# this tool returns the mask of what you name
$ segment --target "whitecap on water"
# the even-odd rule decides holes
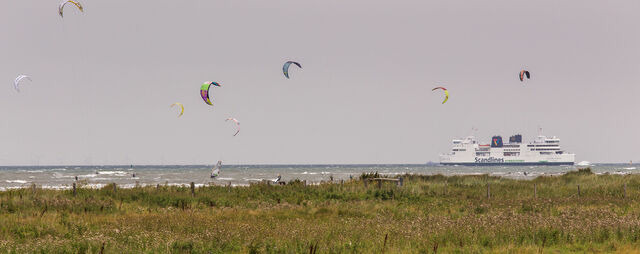
[[[6,180],[7,183],[19,183],[23,184],[28,182],[24,180],[23,180]]]
[[[53,174],[53,178],[74,178],[75,176],[68,175],[64,175],[58,172],[54,172]]]
[[[97,171],[96,173],[100,175],[108,175],[121,176],[125,176],[129,174],[123,171]]]

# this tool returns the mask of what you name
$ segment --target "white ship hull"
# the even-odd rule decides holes
[[[446,155],[442,155],[440,158],[440,163],[444,165],[520,165],[574,165],[575,159],[575,154],[563,154],[556,156],[544,156],[546,157],[538,156],[528,157],[498,156],[494,157],[492,156],[488,157],[460,156],[453,157]]]
[[[503,144],[500,136],[493,137],[491,144],[481,145],[477,143],[474,137],[466,137],[468,138],[453,141],[453,147],[450,153],[440,155],[440,163],[444,165],[464,165],[477,166],[484,165],[488,166],[495,165],[574,165],[575,159],[575,154],[567,153],[561,150],[558,138],[549,138],[542,136],[538,136],[535,141],[527,144],[521,142],[521,136],[517,135],[518,137],[512,142]]]

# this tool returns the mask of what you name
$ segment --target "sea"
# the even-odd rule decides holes
[[[384,175],[393,176],[402,174],[443,175],[478,175],[485,174],[517,179],[532,179],[538,176],[549,175],[559,175],[570,171],[577,170],[579,166],[447,166],[436,164],[414,164],[408,165],[396,164],[392,165],[224,165],[219,176],[215,178],[209,178],[213,165],[162,165],[88,166],[0,166],[0,192],[10,189],[31,187],[34,183],[38,188],[53,189],[69,189],[76,180],[82,188],[100,188],[115,182],[120,188],[131,188],[136,186],[177,185],[188,185],[193,181],[196,186],[215,185],[222,185],[243,186],[258,182],[274,180],[280,175],[282,181],[289,181],[297,179],[313,184],[323,182],[356,179],[363,173],[372,173],[377,172]],[[636,164],[603,164],[589,165],[593,172],[597,174],[635,174],[640,172]]]

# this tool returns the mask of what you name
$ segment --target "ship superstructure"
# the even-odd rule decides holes
[[[463,139],[454,139],[452,149],[449,153],[440,155],[440,163],[444,165],[573,165],[575,160],[575,154],[568,153],[562,150],[560,146],[560,140],[556,137],[549,137],[541,135],[537,136],[532,142],[527,143],[523,143],[522,135],[518,134],[510,137],[508,142],[503,142],[502,136],[492,136],[490,144],[479,144],[476,140],[474,136],[469,136]]]

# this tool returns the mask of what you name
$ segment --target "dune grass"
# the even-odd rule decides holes
[[[79,189],[74,197],[73,192],[29,188],[0,192],[0,252],[113,253],[165,252],[178,253],[352,253],[515,252],[519,253],[560,252],[633,252],[640,247],[640,175],[594,175],[588,169],[555,177],[539,177],[530,181],[507,179],[482,175],[478,176],[404,175],[404,186],[398,187],[394,183],[364,185],[362,180],[306,186],[301,181],[293,181],[284,186],[254,185],[243,187],[212,186],[197,188],[193,197],[189,187],[163,186],[113,190],[111,186],[100,189]],[[372,178],[375,174],[363,174],[360,179]],[[487,199],[487,184],[492,195]],[[534,184],[538,192],[534,199]]]

